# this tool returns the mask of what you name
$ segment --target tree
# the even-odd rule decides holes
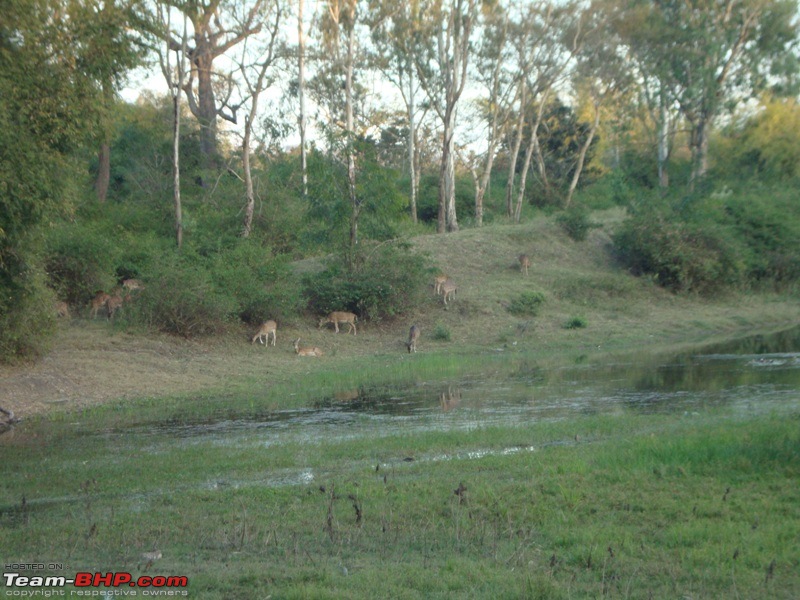
[[[420,125],[427,109],[424,105],[420,111],[420,104],[417,100],[419,93],[419,86],[416,76],[416,58],[419,52],[419,1],[399,2],[391,0],[380,0],[372,2],[370,18],[370,26],[374,51],[372,62],[378,69],[400,92],[405,108],[405,116],[407,121],[406,150],[410,176],[410,185],[409,208],[413,223],[417,223],[417,198],[419,189],[420,169],[419,153],[416,148]],[[422,112],[422,117],[418,119],[418,112]]]
[[[105,201],[110,183],[110,132],[109,117],[116,103],[115,93],[121,86],[127,72],[142,62],[144,47],[138,31],[148,31],[149,27],[144,18],[140,0],[106,0],[99,5],[87,6],[87,13],[78,25],[85,30],[82,35],[87,41],[84,56],[84,73],[92,77],[101,93],[98,134],[100,138],[98,156],[98,167],[95,183],[96,196],[101,203]]]
[[[484,198],[489,186],[494,161],[502,138],[506,131],[514,106],[515,95],[522,92],[517,82],[523,79],[523,74],[519,71],[513,72],[513,46],[508,45],[512,27],[509,16],[499,3],[486,8],[483,35],[476,53],[476,80],[485,88],[486,96],[479,102],[482,116],[487,125],[486,134],[486,149],[483,155],[473,162],[472,170],[475,187],[475,221],[477,226],[483,225]]]
[[[721,113],[766,86],[770,77],[786,75],[778,71],[789,64],[783,58],[797,41],[798,28],[796,1],[792,0],[626,0],[618,13],[620,27],[634,51],[669,91],[670,98],[674,98],[689,126],[692,169],[689,182],[690,187],[707,173],[709,140],[714,121]]]
[[[185,62],[187,42],[187,18],[184,13],[182,32],[180,36],[181,43],[179,47],[171,49],[172,42],[167,42],[166,46],[163,51],[159,50],[159,60],[162,72],[168,84],[173,107],[173,133],[172,140],[173,144],[172,163],[173,185],[173,200],[174,204],[176,245],[180,250],[183,240],[183,223],[180,178],[180,151],[181,109],[180,99],[186,72]],[[171,20],[172,12],[169,7],[158,3],[157,8],[160,23],[168,33],[171,40],[176,39],[171,26]],[[173,69],[169,58],[171,50],[175,50],[176,64]]]
[[[467,81],[468,67],[470,52],[470,38],[478,16],[477,0],[430,0],[421,4],[420,15],[424,15],[419,31],[420,40],[430,40],[423,54],[417,57],[417,74],[442,124],[442,149],[440,165],[437,228],[438,233],[457,231],[458,227],[455,203],[455,132],[457,109]]]
[[[170,0],[176,8],[183,12],[192,26],[191,43],[186,46],[187,57],[191,65],[183,90],[186,95],[191,112],[197,119],[201,128],[201,151],[209,166],[215,166],[217,161],[217,117],[236,124],[238,106],[230,102],[234,88],[231,74],[222,75],[215,71],[214,64],[217,59],[249,36],[259,33],[262,28],[262,8],[267,0],[256,0],[249,6],[224,0],[195,0],[186,3]],[[165,35],[172,51],[182,49],[182,41],[167,31]],[[235,21],[231,28],[225,24],[223,19]],[[218,90],[223,92],[218,99]]]
[[[242,237],[249,237],[252,226],[255,202],[255,197],[250,163],[251,147],[251,140],[258,109],[260,95],[273,83],[272,79],[267,77],[273,67],[277,57],[276,46],[279,39],[279,34],[282,18],[282,10],[279,2],[271,2],[268,6],[269,11],[273,14],[272,21],[269,27],[266,46],[255,51],[257,58],[252,66],[247,64],[248,54],[246,46],[239,65],[239,70],[246,88],[246,97],[243,102],[249,102],[249,110],[245,118],[242,146],[242,159],[246,193],[246,202],[242,233]]]
[[[3,0],[0,4],[2,23],[0,27],[0,361],[37,354],[50,330],[51,306],[44,284],[44,273],[38,266],[35,240],[38,228],[45,219],[53,219],[71,210],[81,167],[74,157],[91,144],[98,120],[99,95],[95,80],[86,73],[95,68],[94,55],[87,51],[92,38],[82,24],[91,15],[91,5],[78,2],[64,4],[57,1]]]
[[[519,222],[526,189],[527,175],[532,161],[535,156],[544,193],[550,193],[546,164],[539,139],[539,130],[547,108],[553,100],[554,92],[565,80],[567,74],[583,44],[585,31],[583,26],[587,13],[580,11],[579,6],[575,1],[557,6],[548,2],[528,6],[514,37],[518,68],[524,76],[519,81],[518,101],[516,126],[513,132],[507,189],[507,208],[511,208],[519,153],[523,144],[525,131],[528,132],[525,155],[521,167],[514,217],[515,221]]]

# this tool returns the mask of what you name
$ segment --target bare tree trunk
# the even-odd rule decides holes
[[[437,229],[439,233],[459,231],[457,219],[455,201],[455,152],[454,139],[455,117],[455,107],[453,106],[446,114],[443,138],[440,187],[439,214]]]
[[[173,175],[174,197],[175,219],[176,243],[179,250],[182,246],[183,232],[180,180],[179,154],[180,140],[180,87],[173,95]],[[178,76],[182,75],[182,71]]]
[[[516,177],[516,166],[522,142],[525,121],[524,117],[527,99],[527,86],[524,81],[520,84],[523,86],[520,95],[520,100],[519,111],[515,131],[515,137],[511,153],[509,159],[510,163],[506,191],[506,205],[507,215],[510,219],[514,215],[515,221],[519,222],[519,216],[515,214],[513,207],[513,202],[514,184]]]
[[[101,203],[105,203],[110,183],[110,145],[106,139],[101,143],[98,155],[98,169],[97,178],[95,184],[95,189],[97,200]]]
[[[659,96],[659,115],[658,147],[657,152],[659,185],[663,193],[669,186],[669,177],[667,169],[667,163],[669,155],[668,141],[669,129],[668,115],[665,92],[662,84]]]
[[[352,13],[350,17],[350,26],[348,34],[347,56],[345,84],[346,104],[346,132],[348,175],[348,189],[352,209],[350,231],[350,248],[354,251],[358,241],[358,223],[360,211],[360,202],[357,196],[356,189],[355,139],[353,105],[353,81],[355,38],[355,2],[353,2]]]
[[[415,225],[418,221],[417,210],[417,196],[418,184],[416,158],[415,135],[416,135],[414,91],[414,85],[413,68],[408,68],[408,89],[409,99],[408,110],[409,120],[408,143],[408,149],[409,169],[411,185],[410,194],[410,209],[412,221]]]
[[[569,188],[565,202],[565,207],[569,207],[583,169],[587,152],[599,127],[600,119],[600,106],[595,104],[594,109],[595,113],[593,122],[586,140],[580,150],[578,159],[573,177],[571,182]]]
[[[298,85],[299,109],[300,157],[302,184],[302,193],[304,200],[308,195],[308,180],[307,165],[306,142],[306,123],[305,100],[305,42],[303,18],[303,14],[304,0],[299,0],[298,15]]]

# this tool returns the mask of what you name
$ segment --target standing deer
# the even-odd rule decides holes
[[[323,355],[323,353],[317,346],[311,347],[299,347],[300,337],[294,341],[294,345],[295,353],[300,356],[311,356],[318,357]]]
[[[520,269],[522,273],[526,276],[528,275],[528,270],[531,264],[531,260],[527,254],[520,254],[518,258],[520,265]]]
[[[437,295],[441,294],[441,289],[443,285],[447,280],[448,276],[444,274],[440,274],[435,277],[434,284],[434,290]]]
[[[442,285],[441,289],[443,296],[443,301],[446,306],[448,298],[452,301],[454,299],[457,288],[456,284],[450,279],[449,279]]]
[[[94,297],[91,301],[91,316],[93,319],[96,318],[99,309],[106,305],[107,302],[110,297],[110,295],[106,293],[102,291],[97,291]]]
[[[113,318],[114,314],[122,307],[123,303],[123,298],[118,294],[108,297],[106,301],[106,306],[109,320]]]
[[[144,289],[144,285],[137,279],[128,278],[130,279],[125,279],[122,283],[122,287],[129,292],[135,290],[140,290]]]
[[[70,317],[68,304],[64,301],[57,301],[55,304],[55,310],[58,317],[63,317],[68,318]]]
[[[339,334],[339,323],[346,323],[349,325],[348,334],[352,331],[354,335],[357,335],[356,328],[357,316],[350,312],[331,312],[328,316],[321,319],[318,328],[329,323],[333,323],[335,327],[335,332]]]
[[[417,342],[419,338],[420,334],[420,328],[415,324],[410,327],[409,333],[409,339],[407,343],[406,343],[409,353],[416,353],[417,349]]]
[[[274,320],[270,320],[263,323],[257,333],[252,339],[251,343],[255,343],[256,339],[266,346],[265,347],[269,345],[270,333],[272,337],[272,346],[276,346],[276,335],[277,325]],[[261,338],[265,338],[265,341]]]

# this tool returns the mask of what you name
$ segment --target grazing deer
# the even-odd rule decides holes
[[[63,317],[68,318],[70,317],[68,304],[64,301],[57,301],[55,304],[55,309],[57,317]]]
[[[136,279],[128,278],[130,279],[125,279],[122,283],[122,287],[126,290],[130,292],[134,290],[140,290],[144,289],[144,285],[140,281]]]
[[[106,301],[106,306],[109,320],[113,318],[114,314],[122,307],[123,303],[123,298],[118,294],[108,297]]]
[[[443,296],[443,301],[446,306],[448,298],[452,301],[454,299],[457,288],[456,284],[450,279],[446,280],[441,288]]]
[[[91,301],[91,316],[93,319],[96,318],[98,310],[106,305],[107,301],[112,296],[102,291],[97,291],[94,297]]]
[[[348,334],[352,331],[354,335],[357,335],[356,328],[357,316],[350,312],[331,312],[328,316],[321,319],[319,323],[319,328],[328,323],[333,323],[335,327],[335,332],[339,334],[339,323],[346,323],[349,325]]]
[[[518,258],[520,265],[520,269],[522,273],[526,276],[528,275],[528,270],[531,264],[530,257],[526,254],[520,254]]]
[[[272,345],[275,346],[276,342],[276,335],[277,325],[274,320],[270,320],[263,323],[257,333],[252,339],[252,344],[258,339],[262,344],[269,345],[270,333],[272,336]],[[266,341],[262,340],[263,337]]]
[[[315,357],[322,356],[323,352],[316,346],[312,347],[299,347],[300,338],[294,341],[294,348],[297,355],[304,356],[313,356]]]
[[[407,343],[406,343],[409,353],[416,352],[417,341],[418,341],[420,334],[420,328],[415,324],[410,327],[409,333],[409,339]]]
[[[448,276],[444,274],[440,274],[435,277],[434,284],[434,290],[437,295],[441,294],[441,289],[443,285],[447,280]]]

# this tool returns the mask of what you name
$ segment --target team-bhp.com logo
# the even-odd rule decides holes
[[[130,588],[140,588],[141,596],[184,596],[189,595],[185,589],[188,585],[188,578],[184,576],[142,576],[135,578],[129,572],[115,572],[101,573],[79,572],[72,578],[61,576],[32,576],[15,573],[3,573],[6,590],[4,595],[21,597],[48,596],[53,594],[44,594],[46,588],[50,591],[58,592],[57,588],[72,586],[82,589],[69,590],[69,595],[90,596],[106,596],[139,595]],[[100,591],[96,588],[115,588],[115,590]],[[60,594],[55,595],[64,595],[65,590]]]

